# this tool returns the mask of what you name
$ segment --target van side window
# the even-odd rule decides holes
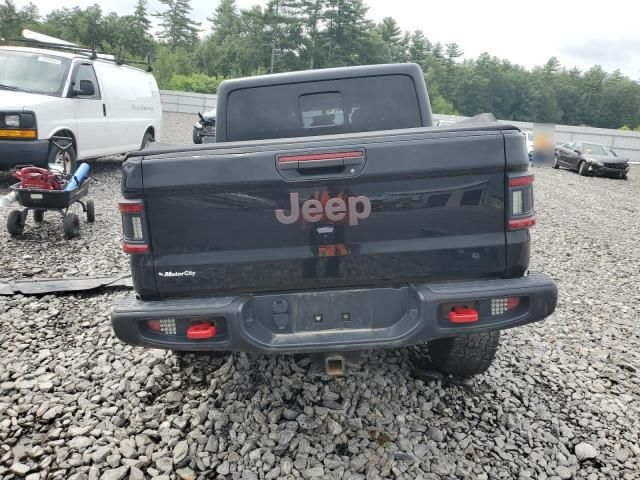
[[[80,82],[83,80],[87,80],[91,81],[94,87],[94,95],[78,95],[78,98],[87,99],[101,99],[100,91],[96,75],[95,74],[93,66],[90,64],[80,64],[77,68],[74,75],[73,81],[72,88],[76,89],[80,89]]]

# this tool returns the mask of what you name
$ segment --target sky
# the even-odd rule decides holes
[[[464,58],[473,58],[486,51],[498,57],[529,68],[543,64],[552,56],[558,57],[562,65],[570,68],[576,66],[583,71],[598,63],[607,71],[619,70],[634,79],[640,80],[640,34],[638,23],[640,16],[640,0],[538,0],[534,1],[476,0],[364,0],[369,7],[369,18],[378,21],[387,16],[392,16],[403,30],[422,30],[430,41],[444,43],[457,42],[464,53]],[[64,7],[78,6],[83,8],[94,3],[99,3],[104,12],[131,13],[136,0],[66,0]],[[193,19],[208,27],[206,18],[210,17],[218,4],[218,0],[191,0]],[[35,0],[43,14],[62,6],[59,1]],[[265,5],[267,0],[236,0],[239,6],[245,8],[256,4]],[[149,12],[154,13],[163,9],[158,0],[149,0]],[[29,0],[15,0],[17,5],[24,5]]]

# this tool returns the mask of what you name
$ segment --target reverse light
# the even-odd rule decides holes
[[[533,195],[533,187],[534,175],[521,175],[519,176],[513,176],[509,177],[507,182],[510,199],[509,211],[507,213],[507,228],[511,231],[529,228],[536,224],[535,217]]]
[[[171,335],[176,335],[177,332],[175,319],[171,318],[165,319],[159,319],[147,320],[147,327],[151,330],[164,334]]]
[[[133,237],[132,240],[143,240],[142,221],[140,217],[141,216],[132,216],[131,219]]]
[[[510,310],[517,308],[520,303],[520,297],[507,297],[505,298],[495,298],[491,299],[491,315],[500,315],[505,313]]]
[[[147,320],[147,327],[151,330],[160,333],[170,335],[176,335],[177,332],[175,319],[171,318],[166,319],[159,319]]]
[[[520,215],[524,213],[524,192],[521,190],[517,190],[512,193],[512,213],[515,215]]]

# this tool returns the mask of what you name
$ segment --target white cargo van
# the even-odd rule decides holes
[[[150,142],[159,140],[162,122],[162,112],[159,89],[153,75],[149,72],[95,56],[87,52],[72,52],[38,48],[11,46],[0,46],[0,170],[6,170],[16,165],[25,164],[64,167],[66,171],[73,171],[77,160],[122,153],[143,148]],[[56,140],[60,136],[71,140]]]

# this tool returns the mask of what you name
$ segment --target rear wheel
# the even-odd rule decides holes
[[[432,365],[443,373],[459,376],[470,376],[483,373],[489,368],[495,357],[500,339],[500,331],[488,332],[434,340],[428,343],[428,350]]]
[[[7,229],[9,233],[12,237],[16,237],[21,235],[23,233],[25,225],[25,219],[21,210],[12,210],[9,214],[7,218]]]
[[[578,171],[579,175],[583,176],[587,176],[588,174],[588,164],[587,166],[586,162],[581,162],[579,166]]]
[[[92,200],[87,200],[86,203],[86,211],[87,223],[91,223],[95,222],[95,210],[94,201]]]
[[[44,219],[44,211],[42,210],[34,210],[33,214],[34,220],[37,223],[41,223]]]
[[[78,237],[80,233],[80,227],[79,218],[76,214],[72,213],[67,213],[63,219],[63,229],[66,239],[72,239]]]

